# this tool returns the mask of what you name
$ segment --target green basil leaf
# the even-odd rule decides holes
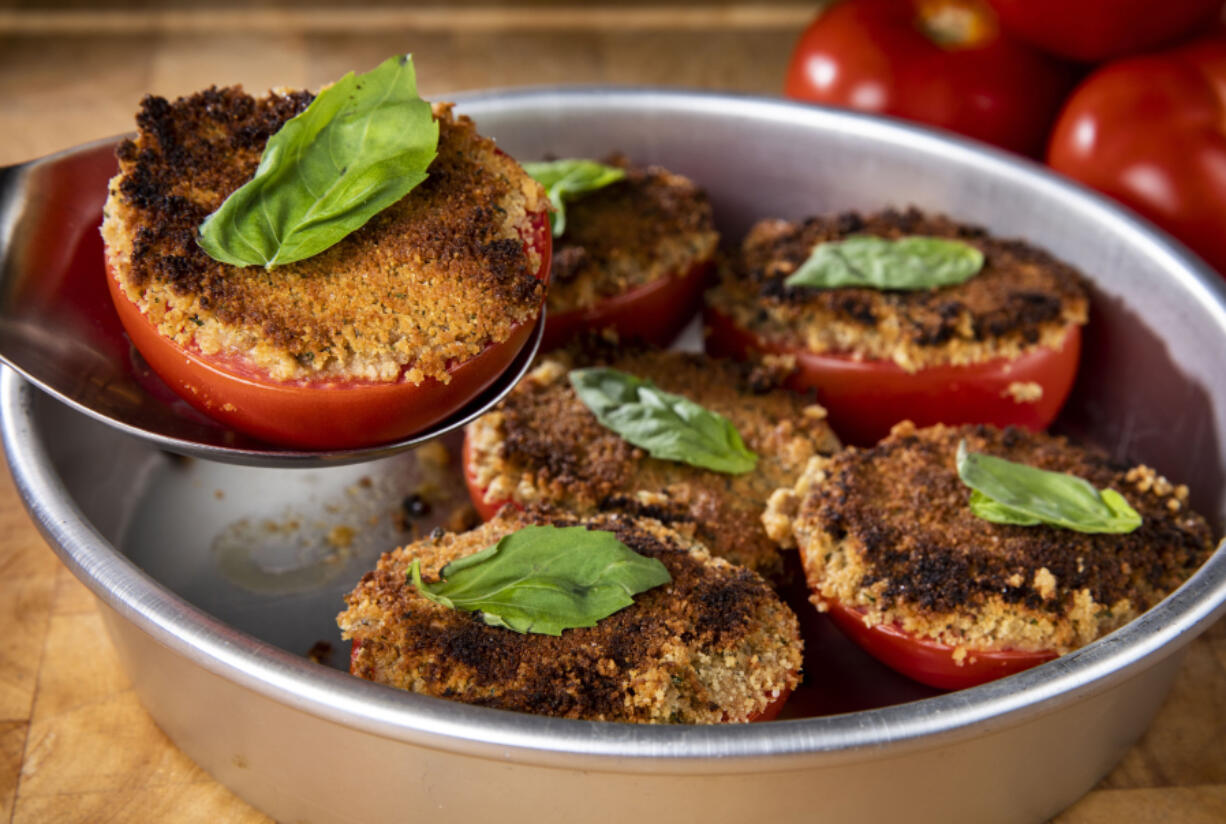
[[[230,195],[199,227],[198,244],[214,259],[237,266],[259,265],[270,268],[308,258],[334,245],[426,179],[426,170],[436,155],[439,131],[429,104],[418,97],[412,59],[407,55],[390,58],[372,71],[357,77],[351,72],[318,95],[305,111],[288,121],[269,139],[253,178]]]
[[[425,597],[449,608],[480,612],[485,624],[526,632],[559,636],[564,629],[595,626],[598,621],[632,604],[635,595],[673,580],[661,561],[638,554],[605,530],[547,526],[528,526],[501,538],[495,545],[447,564],[441,571],[442,582],[428,585],[422,581],[419,560],[414,559],[408,573],[415,588]]]
[[[874,236],[858,235],[839,241],[830,241],[818,244],[808,259],[784,282],[786,286],[805,286],[818,288],[863,287],[885,290],[919,290],[961,284],[977,274],[983,268],[984,256],[979,249],[959,241],[921,236],[909,236],[894,240]]]
[[[746,447],[734,425],[727,419],[681,396],[663,391],[651,382],[614,369],[598,367],[570,371],[569,379],[578,397],[593,413],[602,424],[636,446],[645,449],[653,457],[677,461],[720,472],[738,474],[753,470],[759,457]]]
[[[972,512],[979,517],[996,523],[1026,526],[1032,526],[1041,524],[1042,520],[1021,510],[1012,508],[999,502],[976,490],[972,490],[969,503]]]
[[[1112,489],[1098,490],[1086,480],[1066,473],[1048,471],[981,453],[970,453],[964,440],[959,443],[956,461],[959,478],[973,490],[968,504],[975,516],[997,523],[1027,526],[1045,524],[1087,533],[1104,533],[1121,534],[1131,532],[1141,526],[1142,518],[1127,502],[1121,494]]]
[[[550,217],[553,235],[560,236],[564,233],[566,224],[565,201],[604,187],[625,178],[625,171],[620,168],[606,165],[587,159],[561,159],[547,162],[531,162],[522,164],[526,172],[545,187],[554,210]]]

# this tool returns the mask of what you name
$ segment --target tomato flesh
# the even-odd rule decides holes
[[[639,340],[653,346],[668,346],[698,309],[704,284],[715,266],[712,260],[706,260],[693,265],[686,272],[674,273],[602,300],[592,306],[547,315],[542,349],[551,349],[563,345],[584,330],[614,328],[621,340]]]
[[[1038,431],[1052,423],[1071,390],[1080,354],[1081,334],[1079,325],[1070,325],[1059,349],[1040,347],[1012,359],[999,359],[977,364],[931,366],[910,373],[890,360],[858,360],[847,355],[813,353],[797,345],[767,340],[737,325],[729,316],[708,307],[705,314],[706,348],[710,355],[746,359],[758,353],[794,356],[797,368],[788,379],[788,387],[797,391],[816,390],[818,401],[826,408],[831,426],[847,443],[870,446],[886,435],[894,424],[907,418],[920,427],[936,424],[988,423],[999,427],[1015,425]],[[1037,384],[1043,395],[1033,402],[1019,402],[1007,391],[1014,384]]]
[[[972,687],[1028,669],[1058,657],[1052,650],[1037,651],[1005,650],[968,651],[967,656],[960,665],[954,658],[954,647],[908,633],[894,624],[865,625],[862,611],[834,601],[827,601],[828,613],[837,627],[863,649],[894,670],[914,680],[937,688],[953,690]]]
[[[509,499],[490,502],[485,501],[486,488],[481,487],[476,477],[476,470],[473,460],[469,434],[466,428],[461,450],[461,460],[465,484],[474,508],[479,516],[485,521],[491,520],[504,506],[509,504],[518,508],[523,508]]]
[[[338,380],[277,381],[241,358],[211,356],[180,345],[161,334],[122,290],[108,261],[108,284],[116,311],[133,344],[161,379],[183,399],[214,420],[246,434],[286,447],[315,450],[356,448],[404,439],[448,417],[496,380],[507,369],[530,338],[535,321],[515,325],[507,339],[490,345],[473,357],[448,367],[449,383],[429,378],[416,385],[403,379],[393,382]],[[552,243],[546,214],[534,214],[524,242],[540,254],[542,263],[535,277],[547,283]]]

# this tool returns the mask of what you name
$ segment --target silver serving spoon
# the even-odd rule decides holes
[[[406,440],[364,448],[321,452],[296,450],[270,445],[232,431],[196,412],[155,376],[129,342],[116,315],[104,279],[103,246],[99,231],[108,180],[117,172],[114,137],[23,164],[0,168],[0,361],[63,402],[104,423],[176,453],[236,464],[285,467],[351,463],[383,457],[411,448],[463,426],[501,399],[528,369],[540,343],[544,320],[543,313],[527,346],[503,375],[455,415]]]

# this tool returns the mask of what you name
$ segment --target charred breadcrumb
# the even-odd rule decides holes
[[[811,218],[799,223],[765,219],[754,226],[744,240],[738,256],[722,269],[718,285],[706,295],[708,304],[765,339],[794,342],[815,353],[839,353],[867,359],[892,360],[909,371],[932,365],[977,363],[1002,357],[1014,357],[1039,346],[1059,348],[1068,325],[1086,323],[1089,301],[1079,272],[1024,241],[995,238],[981,228],[911,209],[864,215],[854,212]],[[784,286],[784,281],[806,260],[818,243],[843,239],[855,235],[872,235],[890,238],[918,235],[955,239],[982,250],[986,261],[981,272],[963,284],[930,290],[886,291],[862,288],[820,289]]]
[[[350,672],[361,677],[404,689],[479,705],[566,718],[647,723],[714,723],[747,721],[798,683],[802,645],[795,616],[756,574],[713,557],[700,545],[654,520],[607,513],[584,519],[539,509],[522,512],[506,509],[498,518],[466,534],[442,534],[387,553],[347,597],[348,609],[337,617],[345,638],[356,642]],[[636,595],[634,604],[600,621],[595,627],[565,630],[557,637],[486,626],[477,614],[449,609],[422,597],[405,578],[412,559],[420,559],[425,580],[437,580],[444,564],[494,544],[500,537],[530,524],[579,525],[610,531],[636,552],[660,560],[669,570],[673,582]]]
[[[606,348],[589,341],[543,360],[493,411],[469,425],[467,433],[470,462],[476,482],[491,504],[509,500],[521,505],[545,502],[580,513],[613,510],[643,514],[689,529],[717,556],[748,567],[776,582],[784,570],[777,547],[758,523],[768,497],[777,487],[793,483],[812,456],[832,453],[840,447],[820,408],[778,387],[787,373],[762,364],[751,366],[681,352]],[[600,424],[575,394],[566,375],[571,367],[603,364],[652,381],[666,391],[682,395],[732,420],[748,447],[760,456],[755,471],[738,475],[718,473],[676,462],[652,458]]]
[[[521,240],[531,213],[544,209],[544,191],[512,160],[479,135],[468,117],[453,117],[449,103],[434,105],[440,132],[438,152],[423,183],[341,242],[312,258],[266,271],[261,267],[234,267],[211,259],[196,243],[197,227],[228,195],[252,177],[268,138],[314,99],[310,92],[274,92],[257,99],[236,88],[214,88],[171,102],[159,97],[146,97],[137,116],[138,136],[119,145],[120,172],[110,183],[103,228],[108,260],[121,287],[163,334],[183,346],[253,364],[277,380],[350,379],[381,381],[438,379],[447,382],[447,365],[472,357],[536,316],[544,288],[534,276],[541,261]]]
[[[604,299],[677,273],[684,273],[712,258],[718,242],[710,201],[705,192],[688,179],[656,166],[633,167],[624,156],[617,155],[604,162],[626,169],[626,178],[567,203],[566,232],[554,241],[553,273],[547,301],[548,311],[552,314],[589,307]]]
[[[977,649],[1055,650],[1063,655],[1131,621],[1185,581],[1213,553],[1213,537],[1205,519],[1187,508],[1188,488],[1171,484],[1148,467],[1117,466],[1100,450],[1071,446],[1064,438],[1012,428],[1000,430],[984,426],[916,428],[906,421],[875,447],[814,460],[795,488],[776,492],[764,521],[775,539],[798,546],[817,608],[830,599],[862,609],[867,623],[896,622],[909,632],[954,646],[956,661]],[[992,523],[973,515],[968,505],[970,490],[960,481],[955,464],[957,445],[964,437],[970,450],[1084,478],[1098,488],[1116,489],[1143,516],[1142,526],[1130,534],[1088,534],[1044,525],[1028,527]]]

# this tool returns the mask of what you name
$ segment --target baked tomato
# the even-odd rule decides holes
[[[678,272],[631,289],[622,294],[606,298],[591,306],[547,315],[542,349],[547,350],[561,346],[585,330],[614,329],[620,338],[627,340],[639,340],[653,346],[667,347],[696,312],[700,303],[703,287],[714,266],[713,261],[704,261],[691,267],[685,272]]]
[[[772,700],[763,710],[748,717],[745,722],[755,722],[775,720],[792,694],[792,690],[785,690],[777,697]],[[359,638],[352,641],[349,673],[357,675],[355,671],[357,664],[357,655],[362,643]]]
[[[508,504],[519,506],[508,499],[486,502],[486,488],[482,487],[477,479],[473,458],[469,433],[466,429],[462,447],[461,462],[466,486],[471,500],[478,515],[485,521],[492,519],[503,506]]]
[[[859,360],[845,355],[810,352],[796,344],[767,340],[735,324],[727,315],[708,307],[705,314],[706,348],[711,355],[744,359],[763,354],[793,357],[797,367],[788,380],[789,387],[797,391],[817,390],[817,401],[826,408],[832,428],[843,440],[856,445],[873,445],[901,420],[908,419],[920,427],[936,424],[986,423],[998,426],[1018,425],[1036,431],[1047,427],[1056,416],[1070,392],[1080,356],[1081,326],[1070,325],[1060,349],[1037,348],[1014,359],[999,359],[976,364],[925,367],[911,373],[889,360]]]
[[[1053,132],[1047,160],[1053,168],[1128,205],[1191,247],[1213,266],[1226,275],[1226,33],[1220,33],[1165,52],[1118,61],[1095,72],[1071,96]]]
[[[794,50],[786,77],[785,93],[793,98],[895,116],[944,128],[1024,154],[1041,156],[1050,125],[1075,77],[1073,68],[1001,33],[992,10],[978,0],[847,0],[825,7],[803,33]]]
[[[918,637],[893,624],[865,625],[861,611],[835,602],[827,602],[828,615],[841,630],[864,650],[894,670],[918,682],[942,689],[961,689],[975,686],[1028,669],[1057,657],[1054,651],[1030,651],[1008,650],[969,651],[960,663],[954,656],[955,648],[932,640]]]
[[[491,384],[511,363],[529,339],[534,323],[516,325],[507,340],[491,344],[476,356],[450,366],[448,383],[428,378],[417,385],[402,378],[398,382],[344,381],[277,381],[242,359],[209,355],[182,346],[162,335],[120,288],[108,262],[108,283],[119,318],[133,344],[161,379],[202,413],[234,429],[278,445],[310,450],[355,448],[403,439],[449,416]],[[547,214],[534,215],[524,244],[540,253],[542,264],[535,277],[548,282],[551,242]]]
[[[1009,34],[1049,52],[1079,61],[1098,62],[1144,51],[1204,30],[1222,12],[1223,0],[987,0],[996,12],[1001,25]]]

